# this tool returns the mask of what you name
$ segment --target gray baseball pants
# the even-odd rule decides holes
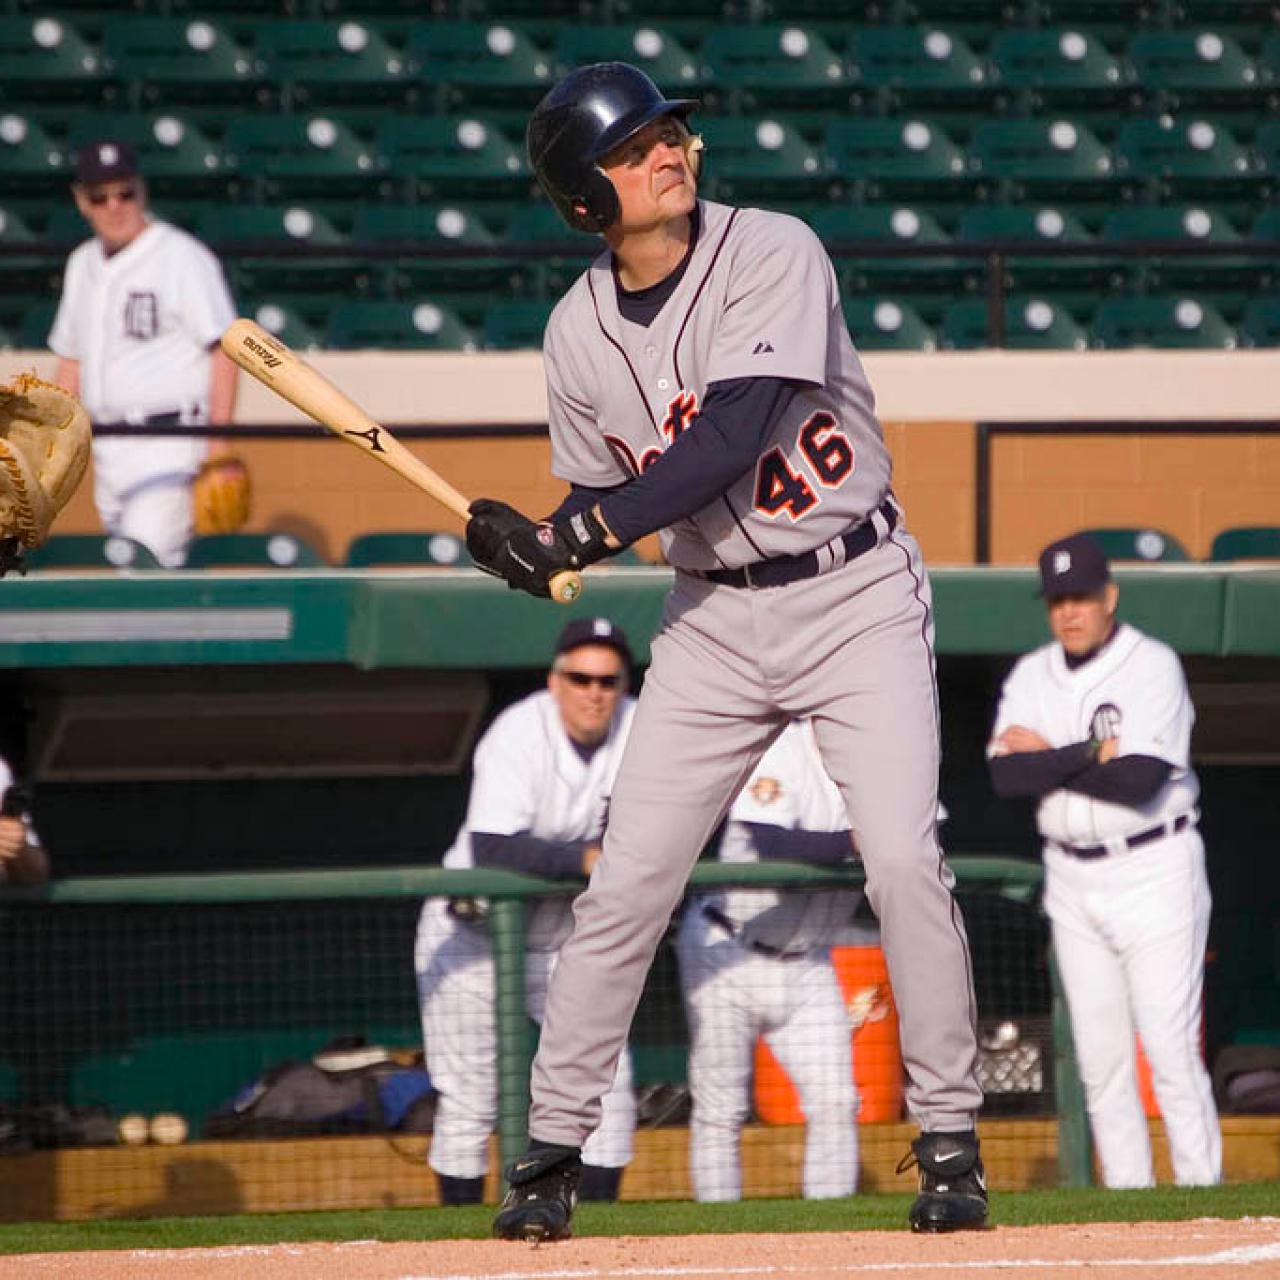
[[[690,574],[676,573],[613,795],[602,854],[586,891],[576,900],[574,928],[552,979],[532,1080],[531,1136],[538,1141],[579,1147],[596,1128],[652,959],[701,851],[773,737],[793,718],[812,717],[825,766],[843,794],[866,871],[868,897],[880,921],[882,945],[898,1006],[908,1109],[925,1132],[970,1129],[983,1096],[976,1080],[976,1009],[966,934],[936,830],[939,737],[930,588],[914,538],[900,526],[873,549],[837,570],[783,587],[750,589],[713,585]]]

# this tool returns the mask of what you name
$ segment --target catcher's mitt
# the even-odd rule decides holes
[[[40,545],[47,537],[53,520],[70,499],[83,476],[92,449],[89,417],[78,399],[59,386],[24,373],[0,388],[0,576],[11,568],[22,568],[22,549]]]
[[[193,483],[193,502],[196,533],[201,535],[237,532],[248,522],[251,505],[251,485],[247,467],[239,457],[224,455],[206,461],[201,467]]]

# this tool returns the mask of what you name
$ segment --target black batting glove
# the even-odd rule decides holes
[[[469,507],[471,517],[467,524],[465,533],[467,549],[478,567],[492,573],[497,571],[495,560],[502,545],[511,534],[518,530],[533,528],[533,522],[509,505],[499,501],[482,498],[472,502]]]

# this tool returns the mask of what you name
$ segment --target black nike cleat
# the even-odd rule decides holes
[[[917,1163],[919,1167],[919,1192],[908,1213],[912,1231],[933,1233],[985,1229],[988,1212],[988,1196],[977,1136],[973,1131],[950,1133],[924,1133],[912,1143],[911,1151],[897,1167],[900,1173]]]
[[[547,1151],[533,1151],[506,1168],[505,1175],[510,1186],[492,1226],[494,1235],[500,1239],[523,1240],[535,1244],[566,1239],[572,1235],[571,1223],[582,1166],[580,1157],[561,1148]]]

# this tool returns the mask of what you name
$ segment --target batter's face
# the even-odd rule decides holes
[[[590,644],[580,646],[558,656],[547,678],[547,685],[558,707],[567,733],[574,742],[584,746],[594,746],[606,737],[619,701],[626,691],[627,675],[621,655],[611,646]]]
[[[689,215],[696,202],[696,179],[685,151],[690,134],[680,119],[670,116],[654,121],[602,158],[599,164],[616,188],[621,208],[620,216],[610,229],[628,233],[650,230],[676,218]]]
[[[78,209],[109,253],[130,243],[146,227],[146,189],[140,177],[135,177],[73,187],[73,195]]]
[[[1048,617],[1052,635],[1072,657],[1084,656],[1094,650],[1106,640],[1114,625],[1118,599],[1118,586],[1111,582],[1095,593],[1057,596],[1048,602]]]

